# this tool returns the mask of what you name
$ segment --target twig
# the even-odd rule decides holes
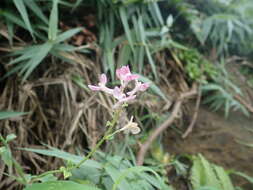
[[[193,85],[192,89],[188,92],[184,93],[182,93],[176,101],[175,103],[170,117],[165,121],[157,128],[153,131],[148,139],[144,144],[140,145],[140,149],[137,155],[137,165],[143,165],[144,159],[147,152],[153,141],[165,130],[172,124],[177,117],[181,107],[183,100],[192,96],[196,94],[196,85]]]
[[[186,138],[192,131],[197,119],[198,113],[199,108],[201,99],[201,90],[198,90],[197,97],[197,99],[194,111],[193,117],[190,124],[185,132],[182,136],[182,138]]]
[[[244,106],[246,107],[249,112],[253,113],[253,108],[250,103],[249,103],[242,98],[242,97],[238,95],[234,95],[234,98],[238,101]]]

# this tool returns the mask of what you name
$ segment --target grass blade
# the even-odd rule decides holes
[[[51,11],[49,23],[48,35],[48,39],[51,40],[55,40],[57,38],[58,28],[58,0],[54,0],[53,3],[53,7]]]
[[[43,13],[41,9],[34,0],[25,0],[24,2],[28,8],[30,8],[34,13],[36,15],[46,24],[48,24],[48,19]]]
[[[26,70],[24,77],[23,78],[24,80],[27,79],[27,78],[31,73],[41,62],[48,54],[53,46],[53,44],[48,42],[42,45],[38,48],[38,51],[27,64],[28,66],[27,72]]]
[[[0,120],[7,119],[7,118],[11,118],[21,116],[27,114],[24,112],[14,112],[10,111],[2,112],[1,110],[0,115]]]
[[[22,0],[13,0],[15,5],[19,12],[21,16],[24,21],[24,22],[32,37],[34,38],[33,31],[28,15],[26,8],[24,4],[24,1]]]
[[[71,29],[67,31],[62,33],[57,37],[55,42],[58,43],[59,43],[73,36],[82,30],[82,28],[78,27],[80,28],[77,28]]]
[[[129,42],[131,48],[134,52],[133,41],[131,35],[131,33],[129,25],[127,19],[128,21],[127,17],[126,10],[124,7],[121,7],[119,10],[121,20],[126,34],[126,36]]]

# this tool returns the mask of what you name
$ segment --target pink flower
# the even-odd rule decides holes
[[[118,87],[115,87],[113,91],[113,95],[115,99],[116,98],[118,101],[114,106],[115,108],[122,104],[130,101],[136,98],[136,95],[125,96],[127,95],[125,94],[121,91],[123,90]]]
[[[135,88],[131,91],[127,93],[129,96],[130,94],[130,96],[135,94],[139,91],[144,91],[150,86],[149,83],[142,83],[136,80]]]
[[[106,88],[107,78],[105,74],[101,74],[100,79],[98,85],[99,86],[92,85],[88,85],[89,88],[94,91],[103,91],[107,93],[112,94],[113,92],[113,90],[107,87]]]
[[[94,91],[100,91],[101,89],[101,87],[99,86],[92,85],[88,85],[89,88]]]
[[[113,107],[114,109],[117,108],[123,104],[128,102],[136,98],[136,95],[132,95],[132,96],[125,97],[118,100],[118,101]]]
[[[132,80],[135,80],[139,78],[139,76],[135,74],[131,74],[129,67],[130,66],[122,66],[122,67],[116,70],[116,75],[121,81],[125,81],[128,82]]]
[[[102,91],[107,93],[113,96],[117,101],[115,105],[112,107],[116,108],[127,102],[128,102],[136,98],[136,93],[139,91],[144,91],[149,87],[149,83],[143,83],[138,81],[139,76],[135,74],[131,74],[129,67],[130,66],[122,66],[122,67],[116,70],[116,74],[118,79],[120,79],[121,85],[120,87],[117,86],[113,89],[106,87],[107,82],[107,78],[105,74],[101,74],[98,85],[88,85],[89,88],[94,91]],[[135,80],[135,86],[132,91],[126,92],[125,91],[126,87],[129,81],[133,81],[131,80]]]
[[[120,100],[126,97],[126,95],[122,92],[120,88],[116,86],[113,91],[113,96],[118,100]]]

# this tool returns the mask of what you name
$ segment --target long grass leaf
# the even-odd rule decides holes
[[[57,36],[56,41],[55,39],[55,43],[59,43],[69,38],[70,38],[82,30],[82,28],[73,28],[75,29],[71,29],[65,32],[64,32]]]
[[[25,64],[21,71],[21,75],[22,74],[24,73],[23,80],[27,79],[27,78],[31,73],[41,62],[48,54],[52,48],[53,46],[53,44],[49,42],[47,42],[41,45],[37,48],[37,51],[31,59],[26,63]]]
[[[49,22],[47,17],[46,17],[42,11],[42,10],[37,4],[35,0],[24,0],[24,4],[25,3],[27,7],[31,9],[35,15],[37,15],[45,24],[49,24],[47,23]]]
[[[130,45],[131,48],[134,52],[133,41],[131,36],[131,32],[128,22],[128,20],[125,7],[120,7],[119,11],[121,20],[122,23],[126,34],[126,36]]]
[[[20,148],[20,150],[23,150],[32,152],[48,156],[59,158],[64,160],[73,162],[74,163],[79,163],[83,158],[84,157],[74,155],[55,148],[45,149],[40,149],[24,148]],[[91,167],[99,169],[103,168],[101,167],[103,166],[99,163],[93,160],[88,160],[84,163],[83,163],[82,167],[84,166]]]
[[[0,120],[10,118],[21,116],[27,114],[24,112],[17,112],[5,111],[1,111],[0,114]]]
[[[26,8],[24,4],[24,1],[22,0],[13,0],[15,5],[19,12],[30,33],[33,38],[34,38],[33,31],[28,15]]]
[[[58,0],[53,0],[53,5],[50,16],[49,22],[48,37],[49,40],[55,40],[57,38],[58,28]]]

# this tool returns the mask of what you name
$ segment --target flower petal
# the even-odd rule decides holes
[[[148,87],[149,89],[150,84],[149,86],[149,83],[142,83],[139,87],[140,92],[141,91],[145,91]]]
[[[100,82],[103,86],[104,85],[107,83],[107,78],[105,74],[101,74],[100,78]]]
[[[88,85],[89,88],[94,91],[100,91],[101,89],[101,87],[93,85]]]
[[[129,96],[121,99],[118,101],[122,103],[124,102],[128,102],[136,98],[136,95],[131,95],[133,96]]]
[[[113,90],[113,96],[120,101],[126,97],[126,95],[122,92],[121,92],[120,88],[116,86]]]
[[[137,126],[135,125],[131,125],[133,126],[129,127],[129,129],[132,134],[136,134],[140,133],[141,129]]]
[[[128,81],[137,80],[139,77],[139,75],[135,74],[129,74],[125,76],[124,75],[124,80]]]

